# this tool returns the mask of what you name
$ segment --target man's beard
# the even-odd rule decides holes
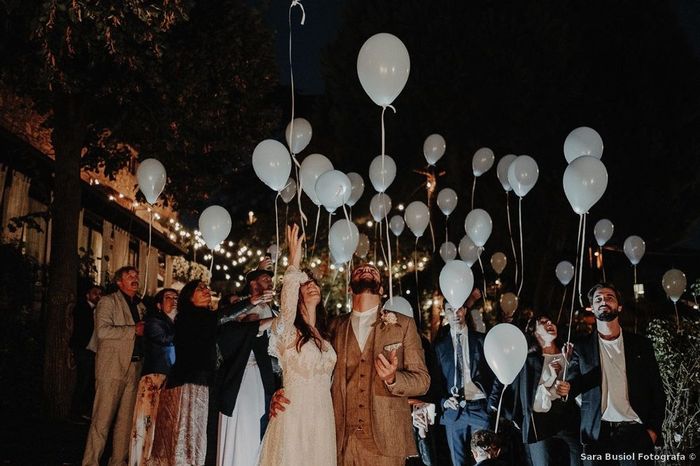
[[[595,316],[597,320],[605,322],[610,322],[614,320],[618,317],[619,312],[618,310],[614,310],[614,311],[608,308],[604,311],[599,313]]]
[[[361,294],[367,292],[371,294],[378,295],[380,291],[381,287],[381,283],[371,278],[359,278],[350,282],[350,286],[353,294]]]

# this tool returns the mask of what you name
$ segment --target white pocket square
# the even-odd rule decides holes
[[[383,349],[388,352],[389,352],[397,350],[402,347],[402,343],[400,342],[396,342],[398,343],[388,344],[390,345],[385,345]]]

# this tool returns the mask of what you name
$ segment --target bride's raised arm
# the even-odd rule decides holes
[[[287,226],[286,233],[289,254],[291,262],[285,273],[282,285],[280,314],[274,319],[271,330],[273,337],[270,342],[270,354],[279,358],[284,352],[295,341],[296,331],[294,324],[298,305],[300,285],[308,279],[307,275],[300,271],[301,253],[303,236],[299,234],[299,227],[295,223],[292,227]]]

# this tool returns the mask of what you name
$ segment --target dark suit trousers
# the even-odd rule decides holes
[[[467,403],[469,404],[464,408],[460,408],[456,419],[448,419],[448,410],[445,412],[444,423],[453,466],[461,466],[473,464],[470,445],[471,435],[476,431],[489,428],[489,420],[487,410],[487,399]]]
[[[639,458],[640,453],[650,454],[655,450],[650,437],[644,426],[638,423],[628,424],[623,424],[615,426],[601,420],[601,429],[599,441],[596,443],[583,446],[585,455],[602,455],[603,460],[588,460],[584,461],[584,465],[617,465],[624,466],[653,465],[654,461],[647,461]],[[606,454],[617,455],[627,455],[623,458],[614,460],[606,460]]]
[[[533,465],[538,466],[549,466],[564,465],[577,466],[581,464],[581,452],[582,450],[578,433],[567,432],[562,430],[553,436],[534,443],[528,444],[526,446]],[[565,451],[557,451],[558,446],[565,447],[560,449]]]
[[[95,353],[86,349],[77,349],[74,353],[76,368],[76,380],[72,399],[71,414],[75,416],[90,415],[92,408],[95,392]]]

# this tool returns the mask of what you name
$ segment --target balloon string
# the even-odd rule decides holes
[[[387,255],[384,247],[383,238],[382,221],[380,221],[379,223],[378,221],[379,238],[378,240],[381,248],[382,256],[385,264],[388,262],[387,257]]]
[[[510,192],[506,191],[506,199],[507,217],[507,221],[510,240],[512,248],[513,255],[515,268],[515,280],[514,285],[516,286],[518,285],[519,271],[519,267],[517,254],[512,232],[511,219],[509,204],[509,193]]]
[[[519,298],[523,286],[524,280],[524,258],[523,235],[522,210],[522,197],[519,197],[518,215],[519,219],[519,234],[520,238],[521,266],[521,273],[520,282],[518,290],[517,297]]]
[[[152,238],[152,227],[153,213],[151,208],[149,211],[149,218],[148,241],[148,247],[146,259],[145,275],[144,282],[144,289],[142,295],[142,299],[144,298],[147,292],[148,288],[149,267],[150,261],[151,250]]]
[[[214,252],[212,249],[211,254],[211,260],[209,270],[209,276],[210,282],[211,282],[213,275],[214,256]]]
[[[603,247],[601,246],[599,246],[599,253],[601,265],[602,270],[603,282],[607,282],[606,278],[605,265],[603,255]]]
[[[315,252],[315,250],[317,238],[318,228],[320,220],[320,206],[318,206],[317,213],[315,229],[313,246],[312,247],[312,256]]]
[[[302,181],[300,174],[300,165],[297,160],[294,153],[292,157],[295,163],[295,171],[297,186],[297,191],[296,195],[300,217],[300,221],[302,229],[302,234],[303,242],[305,246],[307,245],[307,238],[306,233],[305,226],[308,221],[307,217],[303,211],[301,199],[302,187],[303,186]],[[307,251],[307,247],[304,247],[304,258],[306,258]]]
[[[680,321],[679,314],[676,301],[673,302],[674,306],[676,319],[677,327],[677,331],[679,334],[681,330],[680,325]]]
[[[634,281],[634,285],[637,285],[637,268],[636,263],[634,266],[633,264]],[[635,298],[637,294],[635,289],[634,292]]]
[[[373,245],[374,249],[373,254],[374,261],[376,264],[377,260],[377,243],[378,239],[377,232],[377,223],[374,224],[374,240]]]
[[[339,268],[334,269],[334,273],[330,283],[329,289],[326,296],[324,300],[324,307],[326,307],[331,294],[331,293],[339,272]]]
[[[568,287],[564,286],[564,292],[561,303],[560,308],[557,319],[556,324],[559,325],[560,320],[563,309],[565,302],[567,292],[567,288]]]
[[[448,227],[449,214],[447,217],[446,215],[445,226],[445,242],[448,242],[449,240]]]
[[[477,177],[474,177],[471,194],[471,210],[475,209],[474,208],[474,204],[475,190],[477,181]]]
[[[385,145],[385,139],[386,133],[385,128],[384,115],[387,108],[391,108],[395,114],[397,110],[391,105],[387,105],[382,107],[381,118],[381,144],[382,166],[382,172],[384,172],[384,165]]]
[[[276,235],[276,250],[274,267],[273,280],[273,292],[276,288],[277,282],[277,278],[278,262],[280,253],[279,242],[280,244],[279,229],[278,201],[280,194],[279,191],[274,201],[275,211]]]
[[[400,237],[396,236],[396,254],[397,260],[399,260],[401,256],[400,255],[399,242],[399,238]],[[399,294],[403,296],[402,286],[401,275],[399,275],[398,278],[399,290]]]
[[[579,266],[578,283],[578,297],[579,303],[582,309],[584,306],[582,296],[582,274],[584,258],[585,243],[586,221],[586,215],[585,212],[582,216],[582,231],[581,235],[580,258]]]
[[[285,209],[285,218],[284,225],[286,226],[288,224],[288,220],[289,206],[290,205],[286,204]]]
[[[392,300],[393,298],[393,276],[391,248],[389,225],[388,216],[386,219],[385,217],[386,229],[386,235],[387,244],[388,258],[389,292],[389,299]]]
[[[487,291],[487,286],[485,272],[483,264],[481,258],[481,253],[483,252],[483,248],[478,248],[477,251],[478,256],[478,260],[480,267],[482,275],[483,281],[484,286],[482,295],[484,303],[486,303]]]
[[[572,293],[568,330],[567,339],[567,345],[571,340],[571,336],[573,321],[573,316],[575,299],[577,278],[578,268],[578,253],[577,255],[574,270],[574,287]],[[579,220],[578,233],[576,247],[578,252],[578,245],[581,239],[581,230],[584,216],[580,215]],[[564,379],[566,374],[566,367],[565,365],[564,374]]]
[[[501,408],[503,397],[505,391],[508,386],[507,384],[504,384],[501,394],[499,398],[499,402],[497,411],[497,415],[496,420],[494,433],[498,433],[498,429],[499,425]]]
[[[432,222],[432,218],[430,218],[429,221],[430,230],[432,243],[432,252],[435,253],[436,249],[436,244],[434,231]]]
[[[420,320],[421,316],[419,293],[418,268],[417,251],[417,247],[418,237],[416,237],[414,245],[414,250],[413,254],[414,258],[414,268],[416,288],[416,305],[417,303],[416,311],[417,321],[416,319],[417,326],[420,330],[421,326]]]
[[[347,264],[346,265],[346,274],[345,299],[345,308],[344,312],[348,312],[349,298],[350,275],[351,273],[349,263]]]
[[[288,12],[288,25],[289,31],[288,50],[290,73],[291,103],[291,112],[290,131],[289,140],[290,152],[293,153],[294,129],[295,107],[295,91],[292,54],[292,24],[291,20],[292,10],[294,6],[299,6],[302,12],[301,26],[305,24],[305,11],[303,5],[299,2],[302,0],[292,0]]]

